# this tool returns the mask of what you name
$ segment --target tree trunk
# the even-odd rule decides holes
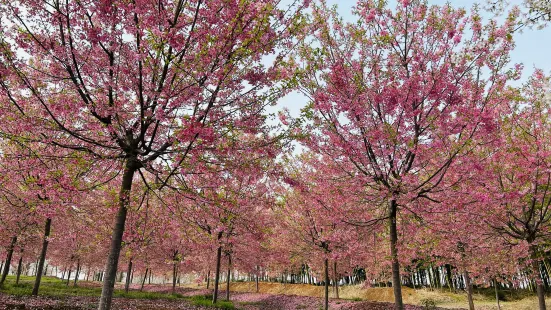
[[[142,280],[141,287],[140,286],[140,291],[142,291],[143,290],[146,279],[147,278],[148,268],[146,268],[144,276]]]
[[[445,276],[447,285],[451,293],[452,288],[451,279],[451,266],[448,264],[446,264],[445,267],[445,272],[446,270]]]
[[[68,274],[67,283],[66,281],[66,286],[68,286],[69,285],[71,272],[73,270],[69,269]]]
[[[206,289],[209,289],[210,285],[210,270],[209,268],[207,275],[207,279],[206,283],[207,281]]]
[[[329,297],[329,273],[328,268],[329,270],[328,263],[328,258],[325,258],[324,263],[324,306],[324,310],[328,310],[329,309],[328,305]]]
[[[467,270],[466,269],[464,273],[465,283],[465,288],[467,291],[468,300],[469,306],[469,310],[475,310],[473,298],[473,290],[469,274]]]
[[[173,273],[172,290],[172,294],[175,294],[176,283],[177,277],[177,263],[175,260],[173,263]]]
[[[256,293],[260,292],[259,291],[259,268],[257,265],[257,268],[255,269],[257,269],[255,281],[256,287]]]
[[[546,310],[544,290],[541,275],[539,268],[539,262],[537,258],[537,249],[535,245],[531,245],[530,248],[532,261],[532,265],[533,279],[535,280],[538,299],[539,310]]]
[[[45,226],[44,240],[43,241],[42,248],[39,260],[37,276],[36,277],[32,293],[33,296],[37,296],[38,294],[39,289],[43,270],[47,251],[47,249],[49,242],[48,238],[49,238],[51,226],[51,219],[47,218]]]
[[[80,273],[80,268],[81,268],[80,264],[80,260],[81,259],[77,260],[77,267],[74,281],[73,286],[76,287],[77,285],[78,278]]]
[[[218,290],[220,274],[221,254],[222,248],[220,245],[217,250],[217,258],[216,262],[215,279],[213,296],[213,304],[217,302],[218,294]]]
[[[117,269],[122,242],[122,238],[124,230],[127,213],[127,208],[130,202],[130,196],[133,176],[136,170],[136,158],[132,159],[127,159],[119,195],[119,208],[112,234],[110,249],[106,264],[105,271],[106,275],[103,281],[102,290],[98,310],[110,310],[111,306]]]
[[[17,237],[18,236],[14,235],[11,240],[11,242],[8,251],[6,260],[2,274],[0,281],[1,286],[4,282],[6,278],[9,271],[15,245],[17,241]]]
[[[21,273],[22,269],[22,261],[23,257],[22,253],[23,253],[21,250],[21,254],[18,263],[16,279],[16,285],[20,284],[19,283]]]
[[[397,202],[393,198],[390,202],[390,214],[389,218],[390,230],[390,240],[392,267],[392,284],[394,293],[395,301],[395,310],[403,310],[403,306],[401,286],[400,273],[400,267],[398,259],[397,244],[398,240],[397,229]]]
[[[335,298],[339,299],[339,295],[338,280],[337,266],[337,262],[338,261],[334,260],[333,269],[334,267],[334,284]]]
[[[227,274],[226,291],[226,300],[229,301],[230,299],[230,284],[231,266],[231,254],[228,254],[228,265]]]
[[[131,282],[132,264],[132,259],[130,259],[128,265],[127,273],[126,277],[125,286],[125,293],[128,293],[129,291],[129,287]]]
[[[500,307],[500,303],[498,291],[498,284],[495,278],[493,281],[495,292],[495,294],[497,305],[498,310],[502,309]]]

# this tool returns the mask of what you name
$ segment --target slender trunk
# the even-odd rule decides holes
[[[256,288],[256,293],[260,292],[259,291],[259,269],[258,265],[256,269],[257,269],[255,280]]]
[[[16,279],[16,285],[20,284],[19,283],[21,273],[22,269],[22,263],[23,255],[23,251],[21,251],[20,256],[18,263]]]
[[[325,258],[324,263],[324,306],[324,310],[328,310],[329,308],[328,303],[329,305],[329,273],[328,268],[329,270],[328,263],[328,258]]]
[[[390,230],[390,240],[392,267],[392,284],[394,293],[395,301],[395,310],[403,310],[403,306],[401,286],[400,273],[400,267],[398,259],[397,242],[398,242],[397,227],[397,202],[393,198],[390,202],[390,214],[389,218]]]
[[[127,208],[130,202],[129,195],[130,197],[133,176],[136,170],[136,159],[127,159],[125,170],[123,176],[119,197],[119,208],[112,234],[110,249],[106,264],[105,271],[106,275],[103,281],[102,290],[98,310],[110,310],[111,306],[117,269],[122,242],[122,238],[124,230],[127,213]]]
[[[76,287],[77,285],[77,283],[80,271],[81,266],[80,265],[80,260],[77,260],[77,267],[74,281],[73,286]]]
[[[206,283],[207,281],[206,289],[209,289],[210,285],[210,270],[209,268],[207,275],[207,279]]]
[[[230,284],[231,266],[232,268],[231,261],[231,254],[228,254],[228,265],[227,274],[226,291],[226,300],[230,301]]]
[[[49,238],[51,226],[51,219],[47,218],[45,226],[45,230],[43,243],[38,266],[38,272],[35,281],[32,293],[33,296],[37,296],[38,294],[39,289],[43,270],[47,251],[47,249],[49,242],[48,238]]]
[[[531,245],[530,248],[532,259],[532,266],[533,278],[535,282],[538,299],[539,310],[546,310],[544,290],[541,275],[539,268],[539,262],[537,258],[537,249],[535,245]]]
[[[451,266],[448,264],[446,264],[445,267],[445,272],[446,270],[445,276],[447,285],[451,293],[452,288],[451,277]]]
[[[502,309],[500,307],[500,303],[498,291],[498,285],[496,279],[493,280],[493,281],[495,292],[496,299],[497,305],[498,310]]]
[[[467,270],[466,269],[464,273],[465,283],[465,288],[467,291],[468,300],[469,306],[469,310],[475,310],[473,298],[473,290],[469,274]]]
[[[334,267],[334,284],[335,298],[339,299],[339,295],[338,280],[337,266],[337,262],[338,261],[334,260],[333,269]]]
[[[143,290],[146,279],[147,278],[148,268],[146,268],[144,276],[142,280],[141,287],[140,286],[140,291],[142,291]]]
[[[6,278],[9,271],[15,245],[17,241],[17,237],[18,236],[14,235],[11,240],[11,242],[8,251],[6,260],[2,274],[0,281],[1,286],[4,282]]]
[[[176,283],[177,277],[177,264],[175,260],[173,263],[173,273],[172,290],[172,294],[175,294]]]
[[[128,265],[127,273],[126,277],[125,286],[125,292],[127,293],[129,292],[129,288],[131,280],[132,266],[132,259],[130,259]]]
[[[216,262],[215,279],[213,296],[213,303],[215,303],[217,302],[218,294],[218,290],[220,274],[221,254],[222,249],[220,245],[217,250],[217,258]]]
[[[71,272],[73,270],[69,269],[68,276],[66,284],[66,286],[68,286],[70,282],[70,278]]]

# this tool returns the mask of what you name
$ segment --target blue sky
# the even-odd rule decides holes
[[[550,75],[551,71],[551,25],[546,28],[540,30],[534,29],[524,29],[522,33],[517,33],[515,37],[516,46],[511,55],[511,63],[522,63],[524,67],[523,81],[532,73],[534,68],[540,68]],[[303,96],[297,93],[292,93],[282,99],[275,109],[279,110],[284,107],[288,108],[292,116],[297,117],[301,108],[306,105],[307,101]],[[329,5],[337,4],[338,11],[345,20],[354,20],[351,13],[352,7],[356,4],[356,0],[326,0]],[[475,1],[477,0],[429,0],[429,5],[443,5],[448,2],[457,7],[462,7],[469,9],[476,3],[482,3],[483,6],[485,0]],[[509,3],[516,5],[522,4],[522,0],[510,0]],[[485,14],[485,18],[492,18],[491,14],[481,11],[481,14]],[[395,1],[391,0],[389,5],[394,8]]]

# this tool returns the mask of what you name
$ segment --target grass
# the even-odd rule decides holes
[[[170,300],[179,299],[186,300],[194,305],[210,307],[220,309],[232,310],[236,308],[231,301],[220,301],[214,304],[212,302],[212,296],[206,295],[201,295],[189,297],[185,297],[180,294],[173,294],[156,292],[140,291],[131,290],[127,293],[123,290],[115,290],[114,297],[128,298],[133,299],[147,299],[151,300],[160,299]],[[58,298],[62,299],[69,296],[86,296],[99,297],[101,294],[101,287],[78,286],[73,288],[73,281],[67,287],[66,282],[54,277],[42,277],[39,295],[44,296]],[[0,289],[0,293],[17,296],[27,296],[31,295],[35,278],[28,276],[21,276],[19,284],[15,285],[15,276],[8,276],[6,281]]]
[[[67,286],[65,281],[54,277],[42,277],[39,293],[40,296],[56,297],[79,296],[88,296],[99,297],[101,294],[101,287],[87,287],[81,286],[73,287],[73,281]],[[0,292],[5,294],[19,296],[27,296],[31,295],[35,277],[21,276],[19,284],[15,285],[15,276],[8,276],[5,283],[0,288]],[[114,296],[135,299],[181,299],[184,297],[179,294],[170,294],[154,292],[140,291],[130,291],[127,293],[122,290],[115,290]]]
[[[219,301],[213,305],[212,300],[212,295],[197,295],[195,296],[189,297],[187,298],[193,305],[200,306],[212,307],[220,309],[232,310],[236,308],[235,307],[231,301]]]

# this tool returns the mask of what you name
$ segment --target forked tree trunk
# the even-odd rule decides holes
[[[328,268],[329,270],[328,263],[328,258],[325,258],[324,261],[324,306],[324,310],[328,310],[329,309],[328,305],[329,301],[329,273]]]
[[[538,302],[539,310],[546,310],[545,299],[545,294],[543,284],[543,282],[539,268],[539,262],[537,258],[537,249],[535,245],[531,245],[530,247],[532,262],[532,266],[533,278],[535,282],[536,286],[536,290],[538,298]]]
[[[4,267],[0,281],[1,286],[4,282],[6,278],[9,271],[15,245],[17,241],[17,237],[18,236],[14,235],[11,240],[7,255],[6,261]]]
[[[231,267],[231,254],[228,254],[228,266],[227,273],[226,290],[226,300],[230,301],[230,285]]]
[[[475,310],[473,298],[473,289],[468,271],[466,269],[464,273],[465,282],[465,286],[467,293],[469,306],[469,310]]]
[[[400,267],[398,259],[397,242],[398,242],[397,227],[397,203],[395,199],[390,200],[390,214],[389,218],[390,230],[390,240],[392,268],[392,284],[394,293],[395,301],[395,310],[403,310],[403,306],[401,286],[400,271]]]
[[[216,262],[215,279],[213,296],[213,304],[217,302],[218,296],[218,290],[220,274],[221,254],[222,249],[220,245],[217,250],[217,258]]]
[[[39,289],[42,275],[42,272],[44,267],[47,250],[47,249],[49,242],[48,238],[49,238],[51,226],[51,219],[47,218],[45,226],[44,238],[43,243],[38,265],[38,270],[34,285],[32,292],[33,297],[38,295],[38,293]]]
[[[129,287],[131,282],[132,264],[132,259],[129,260],[129,261],[126,278],[125,285],[125,292],[128,293],[129,291]]]
[[[23,255],[23,251],[21,251],[20,256],[18,263],[17,272],[16,281],[16,285],[20,284],[19,283],[21,273],[22,269],[22,263]]]
[[[109,254],[106,263],[105,272],[105,276],[103,280],[102,290],[98,310],[110,310],[112,301],[117,269],[122,243],[122,238],[124,231],[127,214],[127,209],[130,202],[130,196],[133,176],[137,168],[137,159],[127,159],[123,176],[119,197],[119,207],[118,212],[113,230]]]

